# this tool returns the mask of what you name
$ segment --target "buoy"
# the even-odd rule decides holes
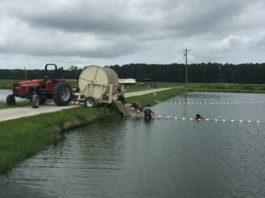
[[[225,122],[227,120],[223,119],[222,122]]]
[[[185,117],[183,117],[182,120],[185,120]]]
[[[244,121],[240,120],[238,121],[241,123]]]
[[[204,120],[209,121],[208,117],[207,119]]]
[[[193,120],[193,118],[190,118],[190,120]]]
[[[214,119],[214,121],[218,121],[218,119]]]
[[[161,118],[163,116],[160,115],[157,117]]]
[[[170,116],[165,117],[168,119],[170,119]]]
[[[178,117],[174,117],[174,119],[178,119]]]
[[[234,120],[231,120],[231,122],[234,122]]]

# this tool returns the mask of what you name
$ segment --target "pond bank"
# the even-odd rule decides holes
[[[71,109],[66,109],[58,112],[41,114],[36,116],[22,118],[8,121],[0,122],[0,173],[4,173],[13,168],[20,162],[34,155],[46,147],[61,140],[64,137],[62,132],[85,125],[98,120],[114,116],[121,116],[114,108],[107,108],[101,107],[91,108],[79,107]],[[177,88],[159,92],[155,94],[150,94],[142,96],[138,96],[129,98],[128,102],[134,101],[144,105],[148,104],[153,105],[159,101],[163,101],[185,92],[183,89]]]

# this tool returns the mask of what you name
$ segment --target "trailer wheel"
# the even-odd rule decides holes
[[[8,95],[6,98],[6,103],[8,106],[15,105],[16,105],[16,101],[14,95]]]
[[[71,89],[70,85],[68,83],[64,82],[60,82],[54,87],[53,98],[53,99],[56,105],[59,106],[68,106],[71,101],[72,96]]]
[[[85,100],[84,105],[87,107],[93,107],[97,105],[96,100],[92,97],[87,97]]]
[[[38,108],[40,104],[40,97],[37,95],[35,93],[32,97],[31,103],[32,101],[32,107],[34,108]]]

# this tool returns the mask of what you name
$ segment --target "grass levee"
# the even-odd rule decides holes
[[[11,89],[13,84],[13,83],[21,81],[19,80],[15,80],[9,79],[11,80],[1,79],[0,82],[0,89]]]
[[[135,102],[139,103],[143,106],[148,105],[146,104],[153,105],[154,105],[161,101],[164,101],[177,95],[179,95],[185,93],[185,89],[183,88],[173,88],[171,89],[159,92],[153,93],[155,94],[150,94],[139,96],[131,97],[127,99],[127,102],[130,103]]]
[[[244,93],[265,93],[265,85],[263,84],[238,84],[220,83],[212,83],[208,84],[200,83],[191,83],[186,86],[187,91],[199,91],[218,92],[225,92]]]

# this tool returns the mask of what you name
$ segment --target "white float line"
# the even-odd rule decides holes
[[[218,118],[212,119],[206,118],[203,120],[201,121],[205,121],[210,122],[208,121],[217,122],[228,122],[235,123],[233,122],[246,123],[255,123],[260,124],[258,123],[263,123],[262,121],[258,121],[246,120],[248,121],[240,120],[235,120],[217,119]],[[156,119],[169,119],[180,120],[184,121],[187,120],[192,121],[197,119],[194,118],[190,118],[184,117],[172,116],[174,117],[168,116],[159,115],[153,118]]]
[[[195,102],[189,101],[191,102],[167,102],[165,103],[172,104],[184,104],[188,105],[186,104],[191,105],[234,105],[249,104],[265,104],[265,102]]]

